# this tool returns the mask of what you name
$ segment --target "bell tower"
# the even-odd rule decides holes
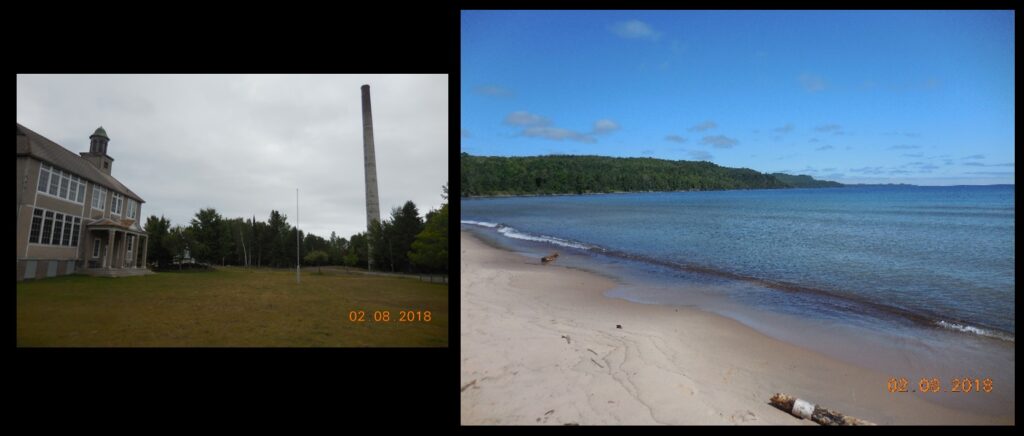
[[[80,155],[103,172],[109,175],[111,172],[112,163],[114,159],[107,155],[107,146],[110,139],[101,125],[90,137],[90,151],[80,153]]]

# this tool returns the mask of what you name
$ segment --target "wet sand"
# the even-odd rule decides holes
[[[638,304],[602,295],[617,284],[609,279],[583,271],[551,265],[487,246],[467,233],[461,231],[461,423],[466,424],[663,424],[816,425],[769,406],[768,399],[776,392],[797,396],[826,408],[880,424],[1014,424],[1014,416],[992,417],[949,408],[923,400],[920,393],[888,393],[886,385],[889,375],[856,366],[768,337],[738,322],[692,308]]]

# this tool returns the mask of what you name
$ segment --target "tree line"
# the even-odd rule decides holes
[[[152,215],[147,218],[144,228],[149,235],[148,261],[161,268],[185,259],[186,254],[197,262],[209,264],[266,267],[294,267],[296,263],[296,231],[299,239],[299,256],[305,266],[334,265],[367,268],[368,256],[372,256],[374,270],[411,273],[416,272],[447,273],[447,184],[441,196],[445,201],[440,209],[430,211],[421,219],[418,209],[412,201],[392,210],[391,215],[372,225],[369,232],[360,232],[346,238],[337,236],[333,231],[328,239],[298,230],[288,222],[288,216],[273,209],[265,221],[258,221],[255,216],[246,218],[226,218],[213,208],[201,208],[187,225],[172,225],[169,219]],[[368,255],[368,243],[372,243],[373,249]]]
[[[460,153],[461,196],[572,194],[616,192],[787,188],[809,182],[802,176],[789,179],[790,183],[785,182],[775,175],[758,172],[752,169],[723,167],[707,161],[676,161],[648,158],[617,158],[613,157],[557,155],[521,157],[485,157]]]

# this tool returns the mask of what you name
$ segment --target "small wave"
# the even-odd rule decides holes
[[[495,223],[485,222],[481,222],[469,220],[461,220],[461,223],[464,224],[476,225],[485,227],[494,228],[498,226],[500,224]]]
[[[993,338],[999,339],[1010,342],[1014,342],[1014,338],[1000,333],[967,325],[958,324],[940,320],[935,323],[941,327],[966,333],[970,333]]]
[[[584,244],[579,243],[555,237],[543,235],[534,235],[527,233],[521,232],[513,228],[505,226],[501,226],[498,230],[498,232],[509,238],[534,241],[539,242],[549,243],[561,246],[575,248],[585,250],[589,249],[590,247]]]

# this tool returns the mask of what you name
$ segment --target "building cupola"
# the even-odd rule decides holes
[[[101,125],[90,137],[91,143],[90,153],[104,155],[106,155],[107,145],[109,138]]]
[[[114,159],[107,155],[107,148],[109,137],[101,125],[90,137],[90,148],[89,152],[81,152],[80,155],[103,172],[109,175],[111,172],[112,163]]]

